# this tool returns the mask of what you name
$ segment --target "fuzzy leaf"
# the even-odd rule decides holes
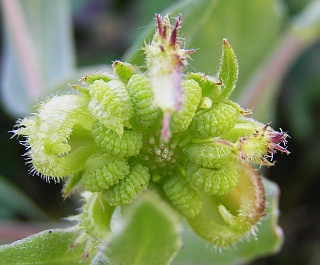
[[[221,97],[226,98],[228,97],[235,87],[236,82],[238,77],[238,65],[236,57],[233,51],[233,50],[229,44],[226,39],[223,39],[223,46],[222,44],[223,51],[221,61],[220,63],[219,78],[222,82],[222,86]]]
[[[90,260],[82,260],[82,255],[84,248],[83,244],[78,245],[75,249],[70,249],[70,247],[78,235],[78,231],[74,229],[55,229],[51,230],[47,230],[22,240],[17,241],[11,244],[0,246],[0,263],[8,265],[55,265],[66,264],[71,265],[80,263],[84,265],[89,263]]]
[[[122,264],[141,265],[161,265],[168,264],[181,246],[178,225],[178,218],[167,205],[160,201],[156,197],[146,196],[144,200],[139,201],[135,209],[130,216],[126,216],[128,221],[122,228],[120,232],[117,233],[112,237],[107,240],[104,247],[93,260],[92,265],[103,264],[107,264],[118,265]]]

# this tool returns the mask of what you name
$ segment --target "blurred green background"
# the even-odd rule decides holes
[[[280,127],[290,135],[289,144],[290,156],[275,155],[276,166],[265,170],[265,175],[280,186],[281,193],[279,222],[284,231],[285,239],[282,251],[271,257],[260,258],[250,264],[320,264],[320,82],[320,1],[296,0],[200,0],[196,1],[100,0],[31,0],[25,1],[1,0],[1,55],[0,164],[0,243],[10,242],[46,228],[65,225],[61,218],[77,213],[78,198],[63,200],[60,193],[62,185],[44,182],[37,176],[30,175],[23,156],[25,150],[10,133],[17,119],[28,115],[36,101],[58,93],[70,82],[77,82],[84,74],[97,70],[107,70],[112,61],[122,58],[140,65],[144,62],[140,52],[133,52],[144,44],[142,40],[154,32],[154,14],[170,12],[174,16],[181,11],[183,15],[182,37],[186,39],[187,47],[199,49],[192,57],[189,69],[215,75],[219,62],[222,38],[226,37],[237,54],[240,66],[240,77],[234,97],[242,106],[253,108],[254,116],[264,122],[272,121],[272,125],[276,130]],[[35,76],[28,79],[28,73]]]

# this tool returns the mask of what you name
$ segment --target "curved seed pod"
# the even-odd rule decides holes
[[[93,122],[93,119],[87,110],[88,98],[81,95],[64,95],[54,97],[39,106],[38,111],[34,116],[23,119],[17,124],[18,128],[15,132],[15,135],[27,137],[24,143],[28,150],[27,154],[30,159],[29,163],[33,164],[30,172],[36,172],[47,178],[59,178],[74,174],[82,170],[85,161],[97,148],[93,141],[89,131]],[[75,138],[82,138],[82,145],[76,144],[72,141]]]
[[[197,215],[200,211],[202,207],[202,201],[199,195],[195,189],[183,178],[179,176],[175,175],[169,178],[163,185],[164,190],[171,202],[181,214],[187,217],[193,217]]]
[[[89,235],[93,240],[97,240],[99,241],[103,240],[107,236],[110,231],[110,223],[112,215],[114,211],[114,207],[110,206],[104,199],[101,193],[96,193],[98,192],[92,193],[87,191],[81,194],[85,198],[85,203],[82,208],[82,211],[79,216],[80,223],[80,227],[82,228],[85,235]]]
[[[94,139],[98,146],[100,146],[103,150],[109,154],[118,156],[123,157],[133,156],[138,154],[143,144],[142,139],[142,133],[139,131],[134,131],[124,130],[121,136],[115,132],[107,128],[99,123],[95,123],[93,126],[92,131]]]
[[[85,164],[85,169],[82,177],[81,182],[85,189],[93,192],[102,191],[109,188],[114,185],[118,184],[120,180],[126,177],[129,173],[129,166],[126,160],[112,157],[105,154],[100,154],[98,155],[93,155],[92,157],[88,158]]]
[[[188,218],[188,222],[195,233],[218,248],[228,248],[241,240],[245,239],[255,232],[256,226],[265,214],[265,195],[264,186],[256,170],[249,165],[240,162],[239,167],[238,165],[239,182],[236,188],[228,194],[223,196],[223,200],[220,200],[220,196],[204,196],[203,200],[204,204],[199,214],[193,218]]]
[[[141,74],[137,74],[132,76],[128,82],[127,87],[128,92],[132,101],[133,108],[135,115],[135,120],[138,125],[146,128],[155,122],[160,116],[160,112],[159,108],[155,107],[153,103],[153,94],[151,85],[147,77]]]
[[[230,162],[226,164],[221,168],[217,169],[202,168],[193,163],[189,163],[186,171],[186,175],[193,185],[201,189],[207,193],[211,195],[221,195],[226,194],[233,190],[237,186],[239,176],[237,172],[237,168],[235,163]]]
[[[229,161],[229,158],[231,154],[231,150],[223,146],[217,144],[213,142],[207,142],[209,143],[189,144],[183,148],[183,152],[186,154],[190,161],[191,161],[200,166],[210,168],[219,168]]]
[[[186,80],[182,83],[183,95],[182,104],[179,110],[173,114],[171,120],[171,125],[170,123],[172,133],[181,132],[186,130],[191,123],[202,97],[201,88],[197,82],[193,80]]]
[[[192,122],[189,128],[191,132],[195,137],[200,138],[209,138],[216,137],[225,133],[232,129],[235,125],[240,115],[240,111],[236,107],[226,103],[222,102],[214,104],[210,110],[199,111],[195,117],[194,117]]]
[[[119,206],[130,203],[136,198],[137,198],[140,193],[147,189],[149,180],[150,180],[150,176],[147,168],[140,164],[136,164],[131,170],[128,176],[127,176],[116,185],[105,191],[104,192],[104,197],[109,204],[113,206]]]
[[[121,81],[117,80],[112,80],[108,82],[104,82],[103,80],[95,80],[88,88],[91,99],[88,106],[91,113],[93,117],[94,117],[108,128],[111,129],[120,135],[123,133],[124,126],[130,127],[129,120],[133,115],[131,103],[129,96],[126,90],[125,86]]]

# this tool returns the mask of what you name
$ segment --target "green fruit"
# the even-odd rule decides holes
[[[187,217],[193,217],[197,215],[200,211],[202,207],[202,202],[200,197],[196,190],[182,177],[175,175],[170,177],[166,181],[163,186],[165,192],[171,202],[179,212],[183,215]]]
[[[140,131],[128,130],[124,130],[122,135],[118,134],[112,130],[107,128],[101,124],[95,123],[92,129],[94,140],[99,147],[108,154],[117,156],[121,157],[125,157],[134,156],[138,154],[143,144],[142,139],[142,134]]]
[[[187,167],[186,174],[189,181],[196,187],[211,195],[221,195],[226,194],[233,190],[236,186],[238,182],[238,177],[239,177],[235,163],[229,162],[222,167],[218,169],[213,169],[200,167],[193,163],[189,163]]]
[[[103,192],[105,200],[111,205],[114,206],[119,206],[124,205],[130,203],[137,198],[140,193],[147,189],[150,178],[150,176],[147,168],[137,163],[131,170],[128,176],[123,179],[116,185],[107,190]]]
[[[217,104],[213,104],[212,108],[208,110],[199,111],[194,118],[189,128],[192,134],[197,138],[211,138],[219,136],[231,130],[235,125],[240,115],[240,113],[238,109],[230,104],[222,102]]]
[[[92,192],[101,191],[108,189],[112,186],[119,183],[119,181],[129,174],[129,165],[125,159],[117,158],[111,156],[107,154],[94,155],[87,160],[85,164],[85,169],[82,177],[81,182],[85,189]]]
[[[186,154],[189,159],[189,160],[193,162],[199,166],[210,168],[219,168],[223,166],[228,161],[231,154],[231,150],[223,146],[217,144],[213,142],[207,142],[209,143],[189,144],[183,148],[183,152]]]
[[[160,118],[160,109],[154,106],[153,101],[153,94],[151,85],[149,80],[146,75],[138,74],[132,76],[128,82],[127,87],[128,92],[132,101],[133,111],[135,115],[135,121],[137,125],[146,128],[151,125]]]

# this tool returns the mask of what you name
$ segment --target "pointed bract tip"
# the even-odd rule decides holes
[[[223,37],[223,46],[230,46],[230,45],[225,37],[224,39]]]
[[[170,45],[175,46],[177,43],[178,30],[179,30],[181,23],[182,19],[182,15],[180,13],[179,16],[176,18],[176,22],[171,33],[170,40]]]

